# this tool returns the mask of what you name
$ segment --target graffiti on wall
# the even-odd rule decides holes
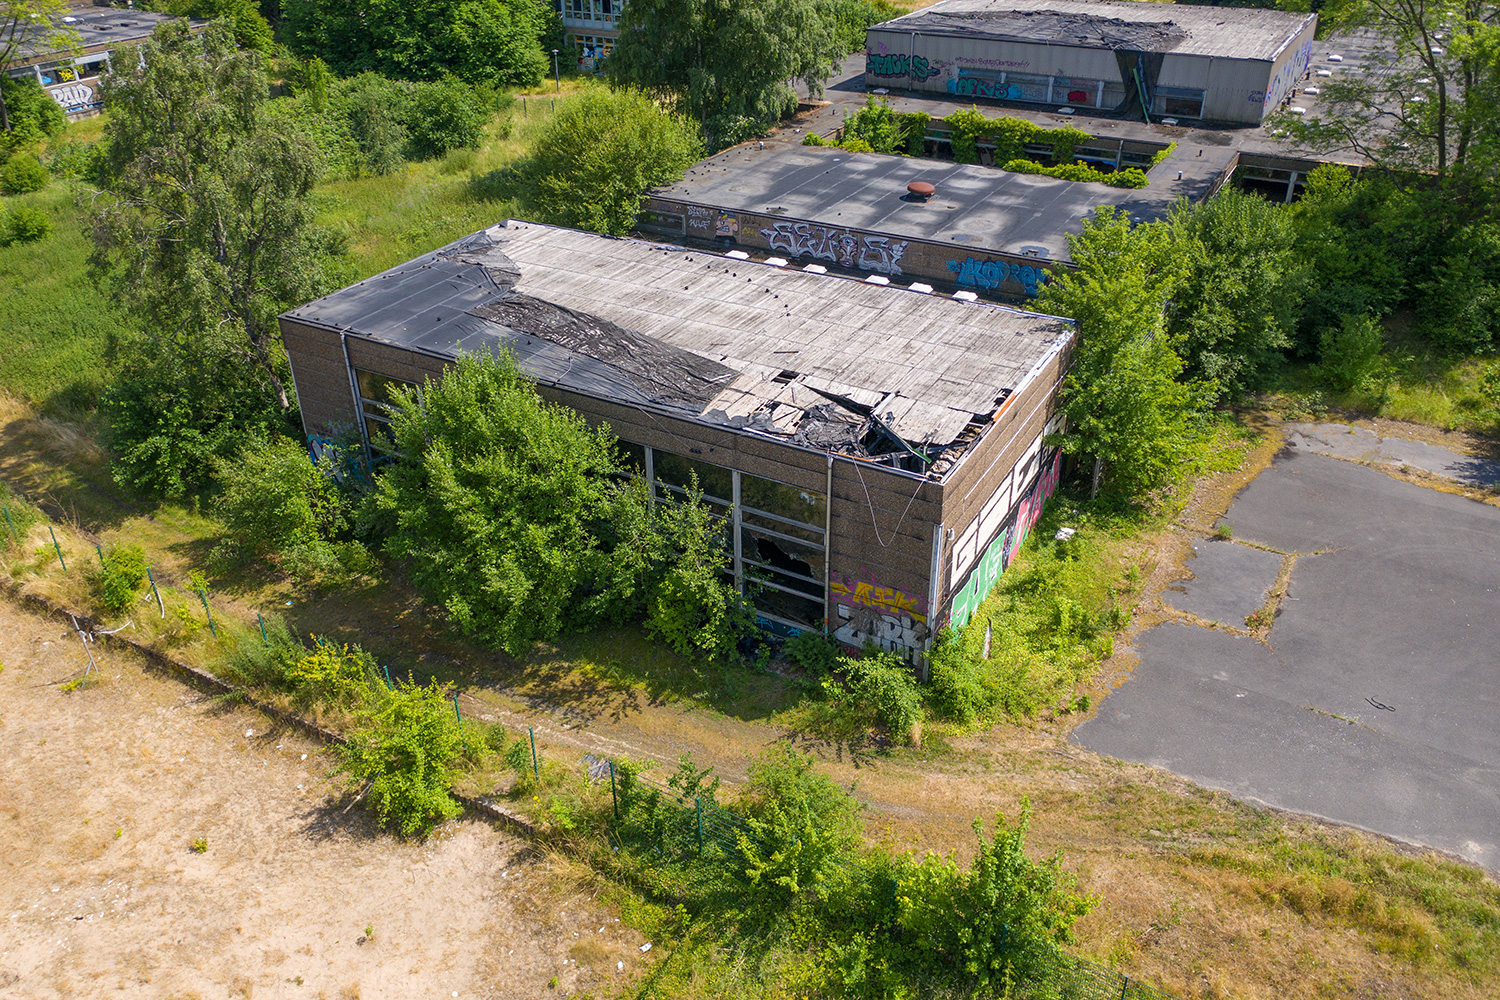
[[[927,622],[927,599],[925,595],[908,595],[899,589],[882,585],[874,581],[867,570],[863,579],[836,572],[830,573],[830,585],[837,619],[833,635],[840,643],[858,649],[870,642],[884,651],[897,653],[910,662],[921,649],[930,632]]]
[[[1037,266],[1012,264],[1001,260],[981,261],[969,256],[963,261],[947,261],[947,270],[956,275],[954,280],[958,285],[989,290],[997,289],[1007,280],[1017,281],[1023,286],[1028,296],[1035,296],[1040,285],[1046,283],[1045,271]]]
[[[940,73],[941,69],[930,64],[925,56],[893,53],[873,53],[867,53],[866,73],[882,78],[908,77],[918,82],[922,82]]]
[[[76,113],[86,110],[102,107],[102,99],[98,96],[97,77],[89,80],[73,82],[47,88],[48,92],[63,110],[68,113]]]
[[[761,229],[760,234],[766,239],[771,250],[781,250],[795,257],[809,257],[830,261],[845,266],[892,275],[903,274],[899,262],[906,252],[910,241],[895,241],[883,236],[857,235],[845,229],[817,226],[806,223],[777,222],[771,228]]]
[[[961,628],[968,622],[1017,553],[1030,530],[1039,518],[1046,500],[1055,492],[1061,472],[1062,453],[1055,449],[1043,464],[1042,473],[1032,488],[1016,507],[1006,524],[985,550],[964,586],[953,598],[950,623],[955,628]]]
[[[1024,90],[1017,84],[1009,84],[977,77],[961,75],[947,79],[947,89],[950,94],[962,96],[997,99],[1022,100]]]
[[[739,233],[739,223],[736,213],[727,211],[699,206],[687,206],[685,212],[687,235],[708,239],[717,239],[735,241]]]
[[[1268,109],[1279,101],[1307,70],[1313,41],[1309,39],[1301,45],[1293,56],[1284,63],[1272,79],[1262,98],[1262,109]]]

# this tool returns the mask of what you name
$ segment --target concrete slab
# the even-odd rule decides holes
[[[1461,454],[1430,444],[1380,435],[1375,430],[1338,423],[1295,423],[1287,425],[1287,447],[1331,456],[1415,468],[1469,485],[1483,487],[1500,486],[1500,462]]]
[[[1193,545],[1195,555],[1186,566],[1194,575],[1193,579],[1172,585],[1164,599],[1169,606],[1208,621],[1243,628],[1247,617],[1263,605],[1280,570],[1282,557],[1275,553],[1225,541],[1201,540]]]
[[[1500,728],[1494,724],[1500,701],[1500,509],[1396,480],[1372,468],[1289,448],[1236,499],[1227,516],[1239,537],[1300,553],[1268,642],[1182,624],[1161,625],[1136,638],[1140,659],[1131,680],[1104,699],[1097,716],[1075,729],[1072,740],[1100,752],[1157,765],[1237,795],[1457,853],[1500,872]],[[1221,582],[1200,558],[1193,567],[1206,593],[1236,589],[1240,567],[1227,565]]]

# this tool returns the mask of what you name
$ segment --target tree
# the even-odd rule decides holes
[[[147,0],[138,4],[141,9],[158,11],[176,16],[207,19],[224,19],[230,22],[236,41],[243,47],[269,54],[274,46],[273,30],[255,0]]]
[[[727,145],[744,132],[744,123],[762,130],[796,108],[796,96],[787,81],[800,79],[816,97],[842,55],[835,32],[835,19],[823,0],[631,0],[620,16],[618,41],[605,68],[612,82],[641,89],[703,124],[717,146]]]
[[[1483,0],[1339,0],[1324,7],[1321,17],[1325,27],[1340,29],[1370,28],[1380,33],[1389,48],[1379,73],[1337,74],[1320,84],[1320,109],[1299,118],[1284,112],[1274,117],[1274,125],[1286,131],[1294,142],[1322,150],[1350,149],[1382,165],[1427,174],[1439,182],[1472,176],[1476,183],[1494,178],[1500,157],[1500,8]]]
[[[225,527],[225,540],[214,553],[242,563],[277,556],[289,569],[306,572],[336,562],[332,539],[349,524],[349,503],[337,487],[331,462],[314,465],[304,444],[282,436],[268,441],[259,437],[250,439],[232,460],[219,460],[215,475],[223,489],[215,508]]]
[[[538,141],[527,166],[528,182],[523,187],[533,209],[543,221],[620,236],[631,230],[649,187],[675,182],[703,151],[690,121],[661,110],[651,99],[636,91],[593,90],[565,106]]]
[[[622,479],[615,440],[606,427],[591,430],[573,410],[543,402],[509,356],[468,355],[418,393],[398,391],[393,431],[401,458],[380,475],[374,500],[377,518],[384,522],[387,555],[408,562],[412,578],[467,633],[519,657],[536,641],[603,624],[639,619],[675,566],[722,568],[724,558],[719,536],[673,530],[674,519],[655,515],[644,483]],[[673,590],[673,612],[712,624],[685,604],[685,589]],[[712,581],[717,590],[693,590],[705,603],[722,598],[723,583]]]
[[[184,20],[161,24],[138,54],[120,53],[102,86],[111,113],[104,130],[109,151],[101,183],[110,197],[92,216],[91,272],[119,301],[141,313],[148,335],[158,341],[202,341],[256,366],[283,412],[291,408],[276,316],[287,303],[306,301],[328,284],[323,268],[333,244],[332,237],[314,226],[310,191],[320,169],[316,146],[283,118],[273,124],[264,113],[268,82],[260,54],[238,49],[227,24],[214,21],[202,35],[191,35]]]
[[[1192,387],[1177,380],[1185,367],[1166,336],[1165,304],[1184,281],[1183,265],[1174,252],[1169,228],[1155,223],[1132,227],[1128,214],[1113,207],[1101,207],[1079,235],[1069,237],[1070,254],[1078,270],[1054,272],[1036,301],[1039,310],[1072,318],[1080,324],[1081,339],[1060,395],[1070,425],[1059,441],[1067,453],[1093,455],[1104,463],[1108,490],[1128,499],[1139,498],[1171,477],[1189,442],[1190,421],[1205,387]]]
[[[71,7],[67,0],[0,0],[0,78],[8,78],[8,72],[26,51],[62,50],[70,51],[76,48],[80,40],[78,33],[62,20]],[[12,126],[7,106],[8,94],[0,87],[0,132],[10,133]]]
[[[1232,399],[1257,386],[1293,342],[1306,269],[1295,249],[1297,232],[1291,215],[1283,207],[1230,187],[1201,204],[1178,203],[1170,215],[1175,255],[1187,264],[1182,282],[1174,291],[1168,334],[1196,378],[1215,381]]]
[[[301,56],[319,56],[342,75],[370,70],[405,80],[437,80],[450,73],[472,84],[531,86],[540,81],[551,65],[538,40],[555,18],[550,4],[540,0],[372,0],[356,6],[339,0],[285,0],[282,27],[290,47]]]

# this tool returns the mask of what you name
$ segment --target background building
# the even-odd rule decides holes
[[[99,78],[108,66],[111,51],[119,46],[144,42],[161,22],[174,19],[168,15],[124,8],[81,6],[69,10],[61,19],[62,24],[78,33],[80,43],[73,51],[60,51],[50,46],[32,44],[23,39],[8,75],[16,79],[34,79],[43,86],[71,118],[87,117],[97,113],[102,105],[99,93]],[[194,20],[194,30],[200,30],[208,21]]]
[[[618,37],[617,21],[626,0],[556,0],[563,26],[572,45],[578,69],[585,72],[593,72],[612,50]]]
[[[730,527],[735,584],[751,592],[763,626],[785,634],[825,626],[850,647],[869,641],[916,661],[941,623],[965,623],[1017,549],[1057,482],[1063,459],[1044,437],[1058,428],[1054,399],[1077,334],[1072,323],[1055,317],[642,241],[618,239],[510,221],[291,311],[280,318],[306,431],[313,450],[355,430],[374,459],[388,449],[389,387],[437,376],[462,352],[509,348],[545,397],[609,426],[659,495],[681,491],[695,471],[710,506]]]
[[[1308,70],[1317,16],[1258,9],[1105,0],[949,0],[869,28],[867,32],[866,82],[870,87],[890,87],[967,97],[1013,101],[1140,116],[1143,106],[1151,117],[1256,124],[1288,94]]]

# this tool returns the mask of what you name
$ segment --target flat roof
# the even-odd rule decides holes
[[[874,29],[1030,44],[1042,43],[1094,49],[1129,50],[1252,60],[1273,60],[1306,25],[1316,21],[1316,15],[1247,8],[1217,7],[1124,0],[947,0],[870,28]]]
[[[900,439],[952,464],[1033,370],[1075,336],[1072,322],[1042,314],[813,273],[642,240],[616,238],[509,220],[284,314],[285,319],[444,357],[508,346],[521,368],[538,381],[622,404],[652,405],[687,417],[815,448],[868,457],[872,416]]]
[[[1152,170],[1146,188],[1125,189],[928,158],[850,152],[837,148],[766,141],[764,150],[753,144],[730,148],[695,165],[676,184],[652,190],[658,197],[731,210],[767,214],[793,220],[950,244],[956,249],[1002,252],[1051,262],[1068,260],[1067,234],[1081,232],[1083,220],[1099,206],[1114,205],[1143,220],[1161,219],[1180,198],[1205,198],[1236,154],[1228,148],[1211,148],[1192,156],[1174,155]],[[906,200],[908,182],[918,180],[932,183],[938,192],[925,203]],[[1099,138],[1099,146],[1112,149],[1117,139]]]
[[[21,38],[12,68],[47,61],[60,55],[65,57],[138,43],[148,38],[160,23],[183,18],[166,14],[125,8],[88,6],[69,9],[54,19],[61,27],[72,28],[80,38],[76,53],[58,49],[54,46],[37,47],[35,40],[42,32],[34,31],[31,38]],[[189,19],[193,27],[199,29],[208,23],[207,19]]]

